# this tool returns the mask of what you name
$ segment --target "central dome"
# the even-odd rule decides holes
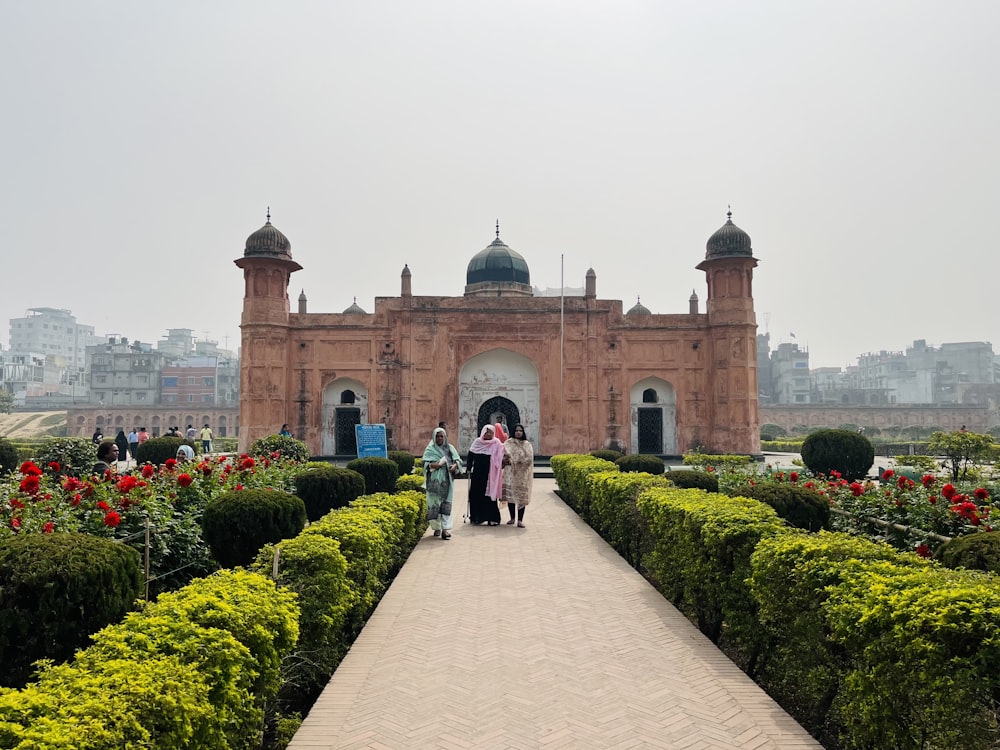
[[[531,296],[529,269],[523,257],[504,243],[499,237],[499,227],[497,226],[497,235],[493,242],[473,257],[467,266],[467,282],[465,292],[466,296]]]
[[[474,256],[468,264],[467,273],[467,284],[472,284],[484,282],[512,282],[524,284],[530,284],[530,275],[528,267],[524,259],[520,254],[513,250],[497,237],[491,244]]]

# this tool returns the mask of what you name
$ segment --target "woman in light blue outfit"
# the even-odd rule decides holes
[[[440,536],[444,541],[451,538],[450,530],[453,525],[453,507],[454,475],[462,472],[462,464],[457,450],[447,442],[446,431],[439,427],[434,430],[431,440],[424,451],[422,459],[425,478],[429,525],[434,530],[434,536]]]

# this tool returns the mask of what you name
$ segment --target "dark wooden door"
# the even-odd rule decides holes
[[[662,455],[663,416],[661,408],[638,408],[638,454],[649,454]]]

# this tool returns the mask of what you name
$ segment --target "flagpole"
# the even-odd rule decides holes
[[[560,343],[560,404],[559,408],[560,418],[560,438],[559,442],[560,450],[560,454],[565,453],[564,438],[564,403],[565,399],[564,386],[564,254],[561,254],[560,259]]]

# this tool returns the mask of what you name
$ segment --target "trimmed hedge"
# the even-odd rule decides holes
[[[415,463],[415,457],[411,454],[407,452],[395,450],[391,450],[387,452],[387,459],[394,461],[397,465],[399,476],[404,476],[412,473]]]
[[[613,462],[618,461],[616,460],[626,455],[619,451],[610,449],[598,449],[590,452],[589,455],[594,457]]]
[[[654,475],[664,474],[665,470],[665,463],[659,456],[642,454],[629,454],[616,459],[615,462],[621,472],[639,472]]]
[[[93,632],[122,618],[142,592],[143,578],[139,553],[126,545],[86,534],[57,533],[53,534],[29,534],[7,537],[0,543],[0,685],[23,686],[32,674],[32,662],[45,657],[60,662],[69,659],[77,649],[85,645]]]
[[[387,458],[373,457],[366,457],[352,460],[346,464],[346,468],[357,472],[365,478],[365,494],[373,494],[384,492],[392,492],[395,488],[399,473],[397,463]]]
[[[347,506],[350,502],[365,493],[365,480],[362,475],[354,471],[327,464],[309,463],[294,479],[296,494],[305,504],[307,516],[310,522],[316,521],[332,510]]]
[[[665,477],[633,472],[622,473],[616,470],[589,474],[588,481],[589,500],[587,504],[590,518],[585,520],[623,557],[635,568],[642,570],[644,557],[652,548],[652,540],[648,526],[636,505],[636,499],[639,493],[651,487],[667,487],[668,483]]]
[[[360,603],[360,595],[347,574],[348,564],[337,540],[314,534],[304,534],[262,548],[253,565],[255,571],[270,576],[274,566],[274,557],[278,554],[278,573],[274,583],[297,594],[301,610],[299,620],[300,633],[299,646],[287,663],[278,699],[283,713],[307,712],[350,647],[355,632],[348,627],[351,614]]]
[[[252,442],[247,452],[249,456],[256,457],[268,456],[277,452],[283,457],[297,461],[308,461],[310,457],[310,452],[307,444],[290,436],[274,435],[268,435]]]
[[[830,504],[828,499],[817,491],[791,483],[784,484],[762,484],[741,486],[738,493],[746,497],[750,497],[765,503],[774,509],[778,515],[794,527],[813,532],[830,529]]]
[[[859,433],[846,430],[830,429],[821,429],[810,434],[802,443],[801,452],[803,462],[813,474],[829,476],[837,472],[848,482],[863,479],[874,462],[874,449],[870,440]]]
[[[19,455],[16,447],[8,440],[4,438],[0,438],[0,476],[17,469],[20,464]]]
[[[155,466],[163,464],[169,459],[175,459],[179,445],[187,445],[193,448],[197,454],[200,447],[200,441],[196,447],[195,441],[177,437],[167,437],[151,438],[138,445],[135,459],[137,464],[151,463]]]
[[[551,457],[550,464],[559,487],[562,499],[572,508],[585,519],[589,517],[589,495],[587,487],[587,479],[589,475],[597,472],[613,470],[618,471],[618,467],[615,463],[599,458],[569,454],[562,454]]]
[[[953,538],[952,540],[938,547],[934,554],[934,558],[949,568],[962,568],[986,571],[993,573],[1000,573],[1000,533],[994,532],[981,532]]]
[[[266,707],[272,706],[280,679],[280,665],[298,638],[298,613],[293,593],[281,590],[258,574],[225,571],[193,582],[177,592],[161,595],[158,601],[95,634],[93,645],[79,653],[70,665],[42,667],[37,682],[20,691],[0,691],[0,748],[72,748],[98,750],[127,747],[156,747],[198,750],[223,750],[260,747]]]
[[[672,470],[667,472],[666,476],[674,486],[683,489],[700,489],[709,492],[719,492],[719,484],[717,476],[713,473],[708,473],[696,470]]]
[[[397,492],[415,491],[426,495],[425,480],[423,474],[409,474],[400,476],[397,480],[395,490]]]
[[[300,498],[282,491],[262,489],[245,489],[224,492],[210,500],[203,511],[202,526],[204,539],[220,566],[227,568],[249,565],[264,545],[295,536],[302,531],[306,523],[306,506]]]

